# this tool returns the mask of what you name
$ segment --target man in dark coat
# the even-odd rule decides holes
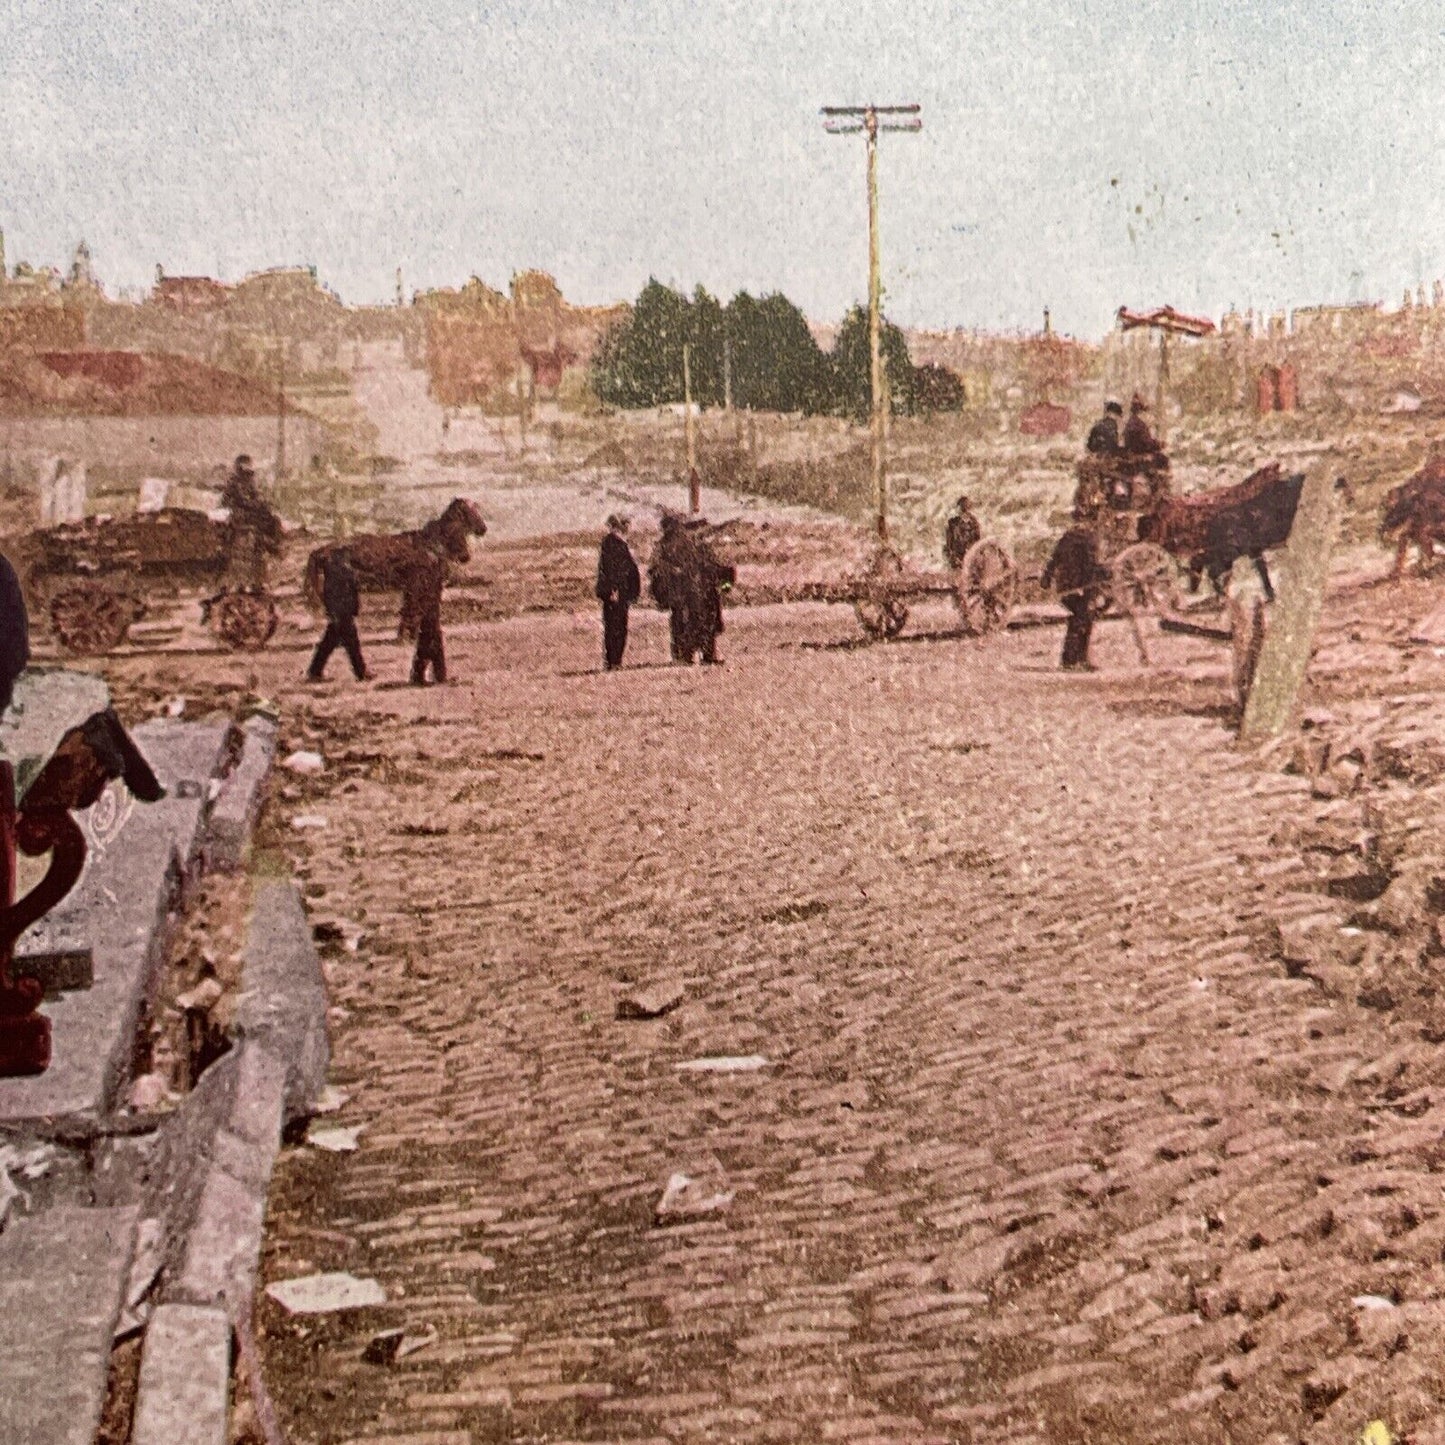
[[[233,469],[222,488],[221,501],[230,514],[226,535],[229,556],[228,575],[235,584],[248,587],[262,587],[265,581],[265,556],[280,554],[283,531],[280,518],[261,493],[250,456],[243,454],[236,458]]]
[[[1098,562],[1096,537],[1083,523],[1083,515],[1077,507],[1074,513],[1074,524],[1058,541],[1042,576],[1043,588],[1057,588],[1062,603],[1070,614],[1062,651],[1061,666],[1064,670],[1090,672],[1095,670],[1088,657],[1093,622],[1101,609],[1107,574]]]
[[[22,589],[14,567],[4,555],[0,553],[0,713],[9,708],[15,683],[29,661],[28,616]]]
[[[326,628],[313,656],[308,673],[308,681],[321,681],[327,661],[338,645],[344,647],[356,679],[361,682],[369,677],[362,656],[356,621],[359,608],[359,591],[348,553],[343,548],[329,553],[323,558],[324,578],[322,592],[322,601],[328,619]]]
[[[1103,415],[1091,428],[1086,441],[1086,451],[1092,455],[1111,457],[1118,455],[1121,450],[1118,419],[1122,417],[1123,411],[1120,402],[1110,399],[1105,402]]]
[[[955,511],[948,519],[945,532],[944,555],[949,566],[955,570],[961,567],[968,550],[981,539],[981,530],[978,520],[971,510],[969,498],[965,495],[958,498]]]
[[[649,568],[649,586],[655,602],[670,613],[671,652],[674,661],[691,664],[696,656],[705,664],[717,664],[716,637],[724,630],[721,603],[721,587],[735,582],[735,568],[719,562],[706,542],[682,516],[668,512],[662,516],[662,533]]]
[[[599,555],[595,594],[601,603],[604,632],[604,661],[606,670],[615,670],[621,667],[627,639],[629,607],[640,598],[641,582],[639,570],[625,538],[629,524],[626,517],[614,514],[607,519],[608,531],[602,542]]]
[[[1123,452],[1133,459],[1141,458],[1163,460],[1163,450],[1143,414],[1149,409],[1142,396],[1136,393],[1131,400],[1130,416],[1123,433]]]
[[[411,685],[424,686],[429,665],[435,683],[444,683],[447,677],[441,626],[441,607],[446,568],[444,559],[427,549],[418,549],[417,559],[410,564],[403,583],[402,616],[415,619],[417,626],[417,639],[410,677]]]

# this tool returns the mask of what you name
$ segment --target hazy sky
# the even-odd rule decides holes
[[[925,130],[881,142],[884,281],[888,314],[906,325],[1036,327],[1047,304],[1062,330],[1097,336],[1120,304],[1205,310],[1373,297],[1397,304],[1403,288],[1445,273],[1445,7],[1427,1],[1043,0],[754,3],[750,0],[538,0],[498,4],[437,0],[0,0],[0,213],[9,259],[64,265],[82,234],[108,287],[149,285],[155,267],[234,278],[267,266],[308,262],[348,302],[389,299],[399,264],[408,290],[481,276],[496,286],[532,265],[553,272],[572,300],[630,299],[650,274],[687,288],[783,290],[819,320],[835,319],[867,289],[863,142],[825,135],[817,110],[827,103],[920,101]]]

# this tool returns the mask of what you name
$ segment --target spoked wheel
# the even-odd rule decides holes
[[[993,540],[983,539],[969,548],[958,571],[955,587],[955,601],[965,628],[971,635],[983,635],[1005,625],[1016,601],[1019,583],[1017,566],[1006,548]]]
[[[54,596],[49,609],[52,626],[61,644],[70,652],[83,655],[100,655],[108,652],[122,642],[131,623],[144,615],[145,606],[141,599],[129,593],[117,592],[94,583],[76,583],[66,587]]]
[[[1130,617],[1142,614],[1169,615],[1180,611],[1180,599],[1177,562],[1167,551],[1156,543],[1142,542],[1127,547],[1113,559],[1111,589],[1112,599],[1119,612]]]
[[[854,607],[861,625],[870,637],[888,639],[898,636],[908,618],[908,608],[903,599],[903,564],[901,556],[891,548],[880,545],[859,582]]]
[[[278,615],[274,602],[268,594],[259,590],[224,591],[205,605],[206,618],[221,641],[232,649],[255,651],[263,648],[275,632],[278,622]]]

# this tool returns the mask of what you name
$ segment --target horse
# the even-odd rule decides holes
[[[1381,542],[1395,542],[1397,551],[1390,577],[1396,580],[1403,575],[1408,549],[1412,543],[1418,550],[1417,572],[1423,576],[1433,564],[1436,543],[1445,543],[1445,459],[1430,460],[1421,470],[1387,493],[1380,528]]]
[[[1187,564],[1190,590],[1197,591],[1202,574],[1207,574],[1216,592],[1223,596],[1231,568],[1241,556],[1252,559],[1267,598],[1272,601],[1275,595],[1263,553],[1284,544],[1289,537],[1305,479],[1303,473],[1284,476],[1278,463],[1270,463],[1233,487],[1188,496],[1164,498],[1156,512],[1140,520],[1140,540],[1154,541]]]
[[[483,537],[489,529],[474,504],[464,498],[454,498],[441,515],[422,527],[397,534],[364,534],[316,548],[307,559],[304,582],[305,594],[319,603],[324,565],[330,553],[344,548],[350,557],[359,588],[364,591],[401,590],[406,595],[408,581],[423,553],[461,564],[470,560],[469,537]],[[415,619],[403,604],[398,636],[404,639],[415,635]]]

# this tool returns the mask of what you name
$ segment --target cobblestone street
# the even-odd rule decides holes
[[[335,1082],[350,1098],[330,1123],[362,1127],[356,1153],[284,1150],[273,1185],[265,1279],[342,1269],[380,1281],[387,1306],[318,1318],[261,1310],[267,1374],[292,1440],[437,1445],[506,1441],[946,1442],[1352,1441],[1374,1416],[1431,1441],[1445,1359],[1440,1065],[1418,1030],[1289,975],[1269,943],[1272,920],[1310,913],[1320,896],[1281,836],[1311,810],[1310,785],[1238,753],[1220,719],[1137,670],[1124,630],[1101,630],[1096,677],[1060,676],[1055,631],[851,648],[841,609],[794,604],[732,614],[720,670],[666,668],[664,619],[638,611],[627,671],[598,674],[595,619],[555,614],[449,631],[458,685],[430,690],[295,684],[296,659],[268,652],[254,662],[286,709],[287,747],[319,748],[328,767],[274,795],[266,837],[291,855],[317,918],[360,924],[360,948],[329,947]],[[657,1223],[653,1209],[677,1171],[731,1202]],[[681,1007],[651,1021],[617,1017],[623,993],[661,981],[683,986]],[[362,1360],[368,1340],[388,1326],[431,1341],[388,1367]],[[1215,703],[1225,696],[1223,652],[1174,641],[1173,662],[1216,667]],[[758,1066],[727,1073],[683,1067],[722,1055]]]

